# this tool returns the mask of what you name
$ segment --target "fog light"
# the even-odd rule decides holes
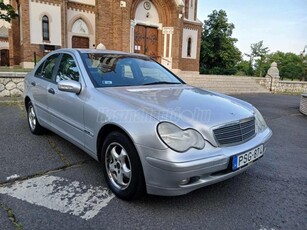
[[[190,178],[185,178],[187,179],[183,179],[180,183],[180,185],[186,185],[190,182]]]

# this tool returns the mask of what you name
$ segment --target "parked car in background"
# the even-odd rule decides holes
[[[230,178],[242,172],[264,155],[267,143],[272,133],[258,110],[250,104],[232,97],[193,87],[184,83],[182,80],[158,63],[146,56],[122,52],[99,50],[61,49],[46,55],[25,78],[24,100],[30,129],[33,134],[42,134],[45,129],[50,130],[71,142],[102,163],[102,171],[111,190],[119,197],[127,200],[137,198],[145,192],[158,195],[172,196],[185,194],[202,187]]]

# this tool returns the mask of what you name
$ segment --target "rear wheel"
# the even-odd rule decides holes
[[[31,132],[36,135],[40,135],[44,133],[44,129],[39,123],[37,119],[37,116],[35,110],[31,101],[27,104],[27,118],[29,127]]]
[[[103,171],[107,182],[110,188],[115,195],[122,199],[129,200],[135,199],[139,197],[144,193],[145,189],[145,185],[142,166],[139,157],[135,148],[133,144],[129,138],[125,135],[119,132],[111,132],[107,137],[103,145],[101,153],[101,157],[103,165]]]

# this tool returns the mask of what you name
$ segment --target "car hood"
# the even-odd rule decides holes
[[[199,128],[199,126],[205,127],[207,129],[227,123],[247,118],[253,116],[253,110],[250,104],[235,98],[186,85],[161,85],[157,86],[120,87],[104,88],[98,89],[98,90],[126,103],[132,105],[137,109],[143,111],[160,121],[168,121],[176,124],[182,128]]]

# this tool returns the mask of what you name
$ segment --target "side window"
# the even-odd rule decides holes
[[[62,80],[70,80],[79,81],[79,76],[80,76],[76,63],[71,55],[67,54],[63,54],[59,67],[58,72],[56,76],[56,82],[58,82]]]
[[[43,62],[37,69],[34,75],[36,77],[40,77],[42,72],[43,67],[45,62]]]
[[[45,79],[52,80],[54,67],[55,67],[59,54],[55,54],[51,56],[50,56],[45,62],[41,75],[41,77]]]

